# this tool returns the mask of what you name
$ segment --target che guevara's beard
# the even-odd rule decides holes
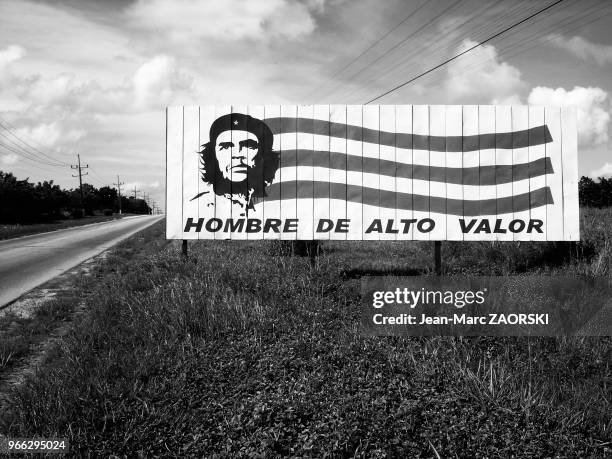
[[[239,182],[235,182],[231,181],[219,174],[218,174],[216,178],[214,189],[215,193],[220,196],[224,196],[231,200],[234,203],[239,205],[244,208],[252,209],[255,208],[251,199],[255,190],[254,183],[249,184],[247,179]]]
[[[254,207],[251,198],[253,192],[253,188],[248,186],[247,179],[241,182],[231,182],[231,199],[234,204],[239,204],[242,208],[253,209]]]

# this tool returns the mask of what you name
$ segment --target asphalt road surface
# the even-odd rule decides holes
[[[132,216],[108,222],[99,223],[0,241],[0,307],[15,300],[25,293],[86,260],[104,251],[122,240],[160,220],[163,216],[159,215],[150,216]]]

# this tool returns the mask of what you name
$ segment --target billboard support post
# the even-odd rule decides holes
[[[319,248],[319,246],[318,241],[314,240],[310,240],[308,246],[308,253],[310,261],[311,266],[313,269],[316,265],[316,258],[318,254]]]
[[[438,277],[442,274],[441,253],[441,241],[435,241],[434,244],[434,254],[435,272]]]
[[[182,256],[185,258],[187,258],[188,254],[188,241],[184,239],[183,241],[182,239]]]

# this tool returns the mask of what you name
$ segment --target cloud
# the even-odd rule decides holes
[[[581,87],[577,86],[570,90],[562,88],[534,87],[528,97],[528,104],[533,105],[562,106],[576,106],[577,110],[578,135],[579,141],[583,146],[592,146],[606,143],[608,139],[608,127],[610,120],[610,101],[607,92],[597,87]]]
[[[99,148],[101,138],[108,138],[117,135],[118,127],[112,125],[112,121],[127,115],[131,120],[148,113],[160,113],[166,105],[183,101],[179,97],[185,98],[194,93],[192,76],[183,70],[172,56],[160,54],[142,61],[139,66],[133,67],[132,74],[121,76],[114,81],[101,81],[81,75],[77,72],[45,73],[27,73],[27,64],[13,71],[12,66],[26,55],[26,50],[20,46],[15,45],[0,49],[0,109],[3,117],[13,125],[15,134],[61,160],[69,161],[76,152],[92,151],[92,141]],[[14,159],[10,154],[1,157],[3,165],[11,164]],[[143,131],[150,130],[150,123]]]
[[[82,129],[71,129],[60,122],[56,121],[49,123],[42,123],[29,127],[22,127],[14,131],[18,137],[28,139],[41,146],[48,148],[56,146],[61,141],[64,143],[75,143],[86,135],[86,131]]]
[[[18,159],[19,158],[17,154],[13,153],[11,153],[0,156],[0,163],[4,165],[12,165],[17,163]]]
[[[22,59],[25,54],[25,50],[21,46],[15,45],[10,45],[4,49],[0,49],[0,89],[12,87],[15,80],[15,76],[12,71],[12,67],[14,63]]]
[[[135,107],[139,108],[162,107],[168,104],[171,100],[173,95],[181,91],[188,91],[192,88],[193,80],[188,74],[180,71],[174,58],[164,55],[158,55],[140,66],[132,78],[132,85]]]
[[[500,103],[504,101],[516,101],[516,95],[525,85],[521,78],[521,72],[515,67],[505,62],[500,62],[497,51],[493,45],[484,45],[473,50],[450,64],[447,70],[447,77],[444,86],[449,100],[456,103]],[[462,44],[457,51],[462,52],[478,43],[471,40],[464,40]]]
[[[139,0],[127,9],[128,20],[134,25],[149,32],[154,31],[178,42],[191,42],[195,40],[213,39],[227,41],[233,41],[245,39],[266,40],[273,38],[283,38],[294,39],[312,32],[315,27],[315,22],[307,5],[289,0],[227,0],[223,1],[213,0]],[[312,8],[321,8],[321,2],[314,2]]]
[[[21,59],[25,54],[25,50],[21,46],[15,45],[9,45],[8,47],[0,51],[0,71],[6,68],[12,63]]]
[[[124,78],[121,83],[104,85],[95,79],[81,76],[75,73],[64,72],[57,74],[14,74],[11,66],[25,56],[26,51],[22,46],[12,45],[0,50],[0,102],[6,109],[6,105],[19,106],[32,117],[40,117],[63,120],[75,115],[95,116],[97,114],[134,112],[163,107],[172,101],[174,97],[181,93],[192,93],[194,89],[193,78],[190,74],[184,71],[172,56],[160,54],[144,61],[134,72],[131,77]]]
[[[313,10],[319,13],[323,13],[325,9],[326,0],[306,0],[306,4],[307,4],[309,9]]]
[[[549,38],[552,44],[558,47],[566,50],[580,58],[589,61],[594,61],[601,66],[612,63],[612,46],[593,43],[579,36],[575,36],[569,39],[557,34],[549,35]]]
[[[590,172],[589,176],[594,178],[605,177],[612,177],[612,163],[606,162],[603,166]]]
[[[121,189],[131,190],[133,194],[134,187],[135,189],[136,187],[139,192],[150,188],[158,188],[161,186],[161,182],[157,180],[149,183],[147,183],[139,181],[128,182],[123,185]]]

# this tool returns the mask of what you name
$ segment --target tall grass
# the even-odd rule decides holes
[[[36,375],[11,392],[2,426],[4,432],[14,436],[69,436],[74,455],[97,455],[238,456],[254,455],[431,456],[433,449],[442,456],[603,456],[610,437],[609,338],[362,338],[359,332],[359,280],[345,274],[350,270],[391,270],[398,266],[427,272],[431,256],[425,243],[327,243],[314,269],[305,258],[280,256],[263,242],[201,242],[191,245],[189,259],[183,261],[175,244],[165,245],[160,223],[122,245],[103,262],[87,286],[86,305],[89,313],[79,318]],[[610,212],[588,210],[582,220],[607,218],[608,225],[583,229],[583,242],[574,245],[534,244],[445,244],[448,267],[455,272],[511,274],[516,271],[589,273],[609,277]]]

